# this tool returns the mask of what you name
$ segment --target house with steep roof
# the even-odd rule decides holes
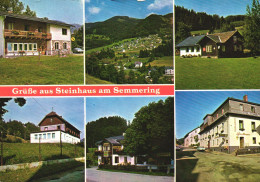
[[[124,147],[122,143],[123,139],[124,141],[124,136],[122,135],[120,136],[115,136],[103,139],[103,140],[97,142],[96,145],[98,146],[98,150],[94,152],[98,157],[98,165],[102,164],[111,165],[126,164],[135,165],[135,163],[136,157],[132,157],[128,155],[123,151]]]
[[[243,38],[241,34],[236,30],[234,31],[225,32],[210,34],[206,35],[194,36],[189,37],[180,43],[175,46],[179,49],[180,49],[180,56],[195,56],[210,57],[214,58],[231,57],[239,57],[243,56]]]
[[[80,142],[80,131],[74,126],[64,119],[63,117],[52,111],[43,118],[39,124],[40,130],[39,132],[34,132],[30,134],[30,142],[33,143],[60,143],[60,142],[64,143],[68,143],[75,144]]]
[[[200,142],[200,137],[199,133],[200,131],[200,127],[198,127],[194,129],[185,135],[184,140],[184,147],[188,147],[196,145]]]
[[[9,57],[23,55],[37,55],[41,54],[46,55],[67,54],[71,53],[71,37],[70,28],[72,25],[63,22],[50,20],[43,18],[33,17],[4,12],[0,12],[0,57]]]
[[[216,151],[219,151],[231,153],[239,149],[248,148],[246,149],[260,148],[260,104],[248,101],[248,96],[244,94],[243,100],[238,99],[230,97],[225,100],[212,114],[206,114],[200,127],[200,146]]]

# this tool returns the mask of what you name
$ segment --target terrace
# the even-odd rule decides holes
[[[51,40],[52,36],[52,34],[50,33],[46,33],[33,31],[29,31],[13,30],[5,29],[4,34],[5,38],[13,38],[30,39],[38,39],[47,40]]]

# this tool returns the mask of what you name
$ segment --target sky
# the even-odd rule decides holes
[[[129,17],[142,19],[150,15],[151,14],[158,14],[163,15],[174,12],[173,11],[173,1],[171,0],[146,0],[142,1],[134,0],[85,0],[85,21],[88,22],[94,22],[103,21],[115,16],[129,16]]]
[[[211,114],[229,97],[231,97],[242,100],[244,95],[248,95],[248,101],[260,104],[260,91],[175,91],[176,119],[176,138],[178,139],[184,137],[186,134],[202,124],[204,116],[207,114]]]
[[[187,9],[192,9],[197,12],[205,12],[210,15],[217,14],[217,15],[225,17],[229,15],[242,15],[246,14],[246,9],[247,5],[250,5],[251,7],[252,1],[253,0],[175,0],[175,5],[182,6]]]
[[[46,17],[51,20],[57,20],[62,21],[66,23],[72,24],[76,23],[77,24],[83,24],[83,8],[84,0],[20,0],[20,2],[23,2],[25,6],[25,10],[26,9],[26,5],[29,5],[30,9],[36,12],[37,17],[41,18]]]
[[[127,120],[128,121],[132,122],[135,113],[141,109],[141,107],[146,106],[150,103],[153,102],[157,102],[160,100],[164,100],[168,97],[92,97],[90,98],[86,98],[86,122],[95,121],[100,118],[102,117],[115,116],[120,116]]]
[[[26,104],[22,107],[18,106],[13,100],[9,101],[5,107],[9,112],[5,113],[3,117],[5,121],[14,120],[20,121],[24,123],[30,122],[38,125],[45,116],[52,111],[53,106],[53,111],[60,115],[67,121],[81,131],[81,139],[84,138],[84,98],[80,97],[65,97],[63,98],[26,98]]]

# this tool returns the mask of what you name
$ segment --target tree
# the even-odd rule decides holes
[[[182,22],[179,22],[176,27],[176,31],[175,38],[177,43],[181,42],[182,41],[191,35],[191,26],[187,25]]]
[[[253,0],[251,8],[250,7],[248,4],[247,8],[247,12],[245,20],[245,28],[244,32],[245,46],[246,47],[252,51],[250,52],[254,55],[256,55],[260,53],[260,12],[260,5],[259,0]]]
[[[158,103],[153,102],[146,106],[142,107],[136,114],[135,112],[135,117],[131,125],[126,131],[124,143],[124,149],[129,155],[134,156],[146,155],[150,157],[156,158],[160,153],[166,153],[170,154],[172,159],[174,155],[174,97],[169,97],[164,101],[160,100]]]
[[[33,17],[36,17],[36,12],[31,10],[29,6],[27,4],[25,12],[23,14]]]
[[[135,74],[133,70],[130,70],[128,80],[129,85],[130,84],[134,84],[135,82]]]

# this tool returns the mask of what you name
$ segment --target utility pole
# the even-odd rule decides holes
[[[62,138],[61,130],[60,128],[60,148],[61,152],[60,150],[60,156],[62,156],[62,141],[61,136]]]
[[[40,142],[41,144],[41,138],[39,134],[39,161],[43,160],[41,158],[41,147]]]
[[[3,132],[1,132],[1,166],[3,166]]]

